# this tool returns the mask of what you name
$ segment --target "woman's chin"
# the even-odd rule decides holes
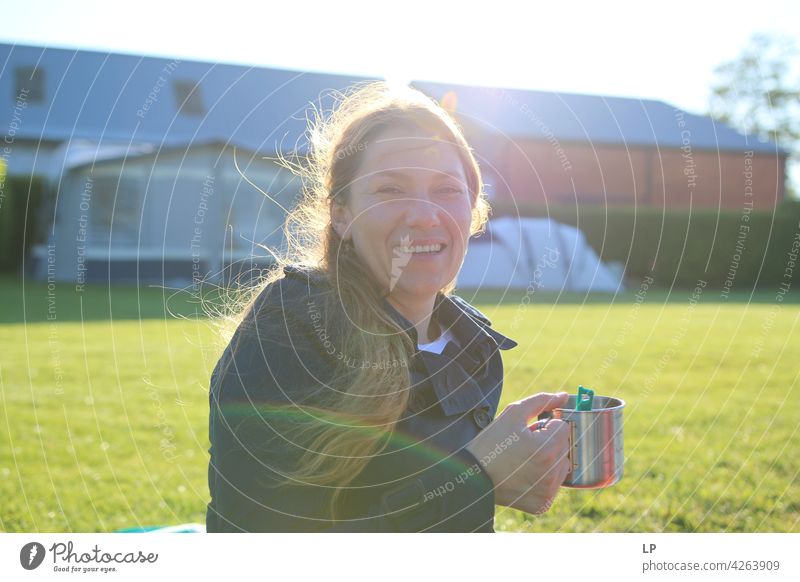
[[[413,298],[422,301],[428,300],[436,295],[444,286],[440,279],[432,280],[429,278],[419,278],[409,277],[404,280],[398,282],[390,291],[390,296]]]

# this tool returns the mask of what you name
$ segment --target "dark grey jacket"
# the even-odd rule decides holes
[[[336,366],[362,364],[346,361],[336,340],[335,319],[319,312],[321,294],[334,292],[321,277],[298,267],[286,267],[285,276],[266,300],[262,292],[219,360],[211,378],[209,435],[211,444],[208,479],[211,498],[207,512],[207,532],[270,531],[406,531],[493,532],[494,496],[492,481],[465,446],[495,417],[502,389],[503,368],[500,350],[512,348],[518,344],[493,330],[485,316],[459,297],[438,295],[434,314],[444,329],[450,327],[459,345],[449,342],[441,355],[419,350],[411,358],[412,386],[409,404],[386,448],[372,459],[342,495],[343,512],[335,522],[328,517],[326,508],[332,488],[299,483],[277,486],[282,470],[292,467],[307,444],[284,436],[293,419],[313,410],[314,396],[324,389]],[[386,301],[384,307],[417,343],[415,328]],[[389,361],[375,365],[397,365]],[[231,345],[240,343],[234,353]]]

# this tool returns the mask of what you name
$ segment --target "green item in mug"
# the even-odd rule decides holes
[[[582,411],[587,411],[592,410],[593,401],[594,395],[594,391],[590,389],[584,387],[580,384],[578,392],[578,396],[576,400],[576,406],[575,410]]]

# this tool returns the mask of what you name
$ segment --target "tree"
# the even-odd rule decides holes
[[[709,102],[709,115],[746,133],[774,141],[789,152],[787,163],[787,173],[791,174],[800,152],[800,82],[798,70],[800,52],[791,38],[758,33],[754,34],[737,59],[720,64],[715,70],[716,79],[712,87]],[[797,184],[789,183],[788,189],[793,198],[797,193]]]

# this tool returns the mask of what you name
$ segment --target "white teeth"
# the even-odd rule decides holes
[[[404,246],[399,247],[400,251],[408,254],[415,253],[419,253],[438,252],[442,249],[442,245],[437,243],[438,244],[428,245]]]

